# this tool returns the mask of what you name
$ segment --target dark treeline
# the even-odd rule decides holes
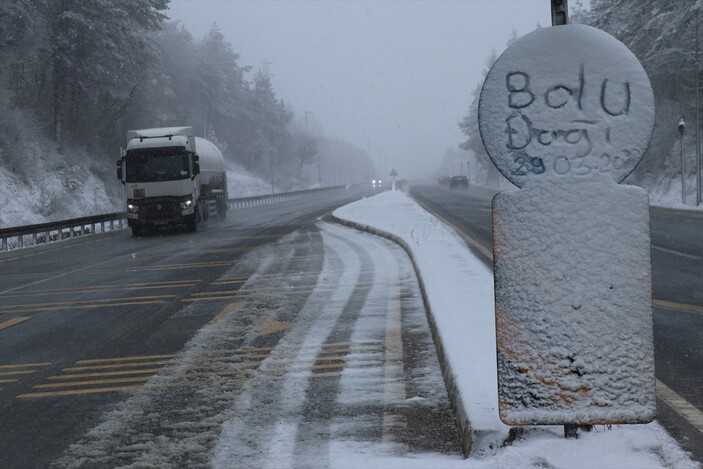
[[[703,34],[703,18],[700,14],[703,3],[693,0],[668,1],[654,0],[591,0],[591,10],[585,11],[578,2],[574,2],[577,12],[571,16],[571,22],[587,24],[606,31],[624,43],[641,61],[649,76],[655,94],[656,118],[653,136],[647,153],[628,181],[646,188],[666,190],[673,179],[681,175],[679,144],[678,121],[682,116],[688,123],[683,144],[690,190],[692,191],[695,163],[696,127],[696,68],[699,61],[697,54]],[[478,99],[481,87],[480,83],[474,90],[469,112],[460,125],[467,139],[459,146],[472,152],[488,183],[494,184],[498,176],[483,148],[478,130],[477,119]],[[484,76],[497,57],[488,58]],[[515,33],[508,44],[517,39]],[[697,22],[699,30],[697,38]]]
[[[290,187],[300,183],[305,165],[317,161],[318,138],[294,123],[293,111],[276,95],[265,69],[256,71],[239,64],[238,57],[215,24],[204,38],[196,41],[185,27],[166,18],[168,0],[14,0],[0,3],[0,162],[18,175],[29,172],[36,154],[28,150],[38,139],[47,142],[61,155],[79,150],[113,165],[128,129],[179,125],[192,125],[197,134],[213,140],[223,151],[226,157],[268,180],[274,173],[278,187]]]

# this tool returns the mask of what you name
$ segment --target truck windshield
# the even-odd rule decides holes
[[[126,157],[126,182],[150,182],[185,179],[190,177],[189,161],[187,153],[183,147],[167,147],[165,148],[152,148],[128,150]]]

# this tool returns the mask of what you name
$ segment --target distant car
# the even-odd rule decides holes
[[[372,179],[372,187],[376,188],[380,188],[382,184],[382,180],[378,179],[374,179],[373,181]]]
[[[468,189],[469,185],[469,184],[468,180],[466,176],[455,176],[451,178],[450,187],[452,190],[456,188],[464,189]]]
[[[448,176],[440,176],[438,179],[438,183],[441,185],[445,185],[450,183],[450,177]]]

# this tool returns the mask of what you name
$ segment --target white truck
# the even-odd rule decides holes
[[[182,224],[192,231],[196,231],[199,222],[213,216],[224,219],[227,211],[227,182],[224,160],[220,151],[212,142],[194,135],[192,127],[175,127],[134,130],[127,131],[127,146],[117,163],[117,176],[124,186],[127,209],[128,222],[134,236],[139,236],[148,228]]]

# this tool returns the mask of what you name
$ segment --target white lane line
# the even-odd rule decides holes
[[[689,259],[695,260],[699,260],[703,259],[699,256],[694,255],[681,252],[676,250],[665,248],[651,244],[651,248],[659,251],[675,255]]]
[[[658,397],[662,400],[678,414],[696,428],[698,431],[703,433],[703,412],[697,408],[659,380],[656,380],[656,392]]]

